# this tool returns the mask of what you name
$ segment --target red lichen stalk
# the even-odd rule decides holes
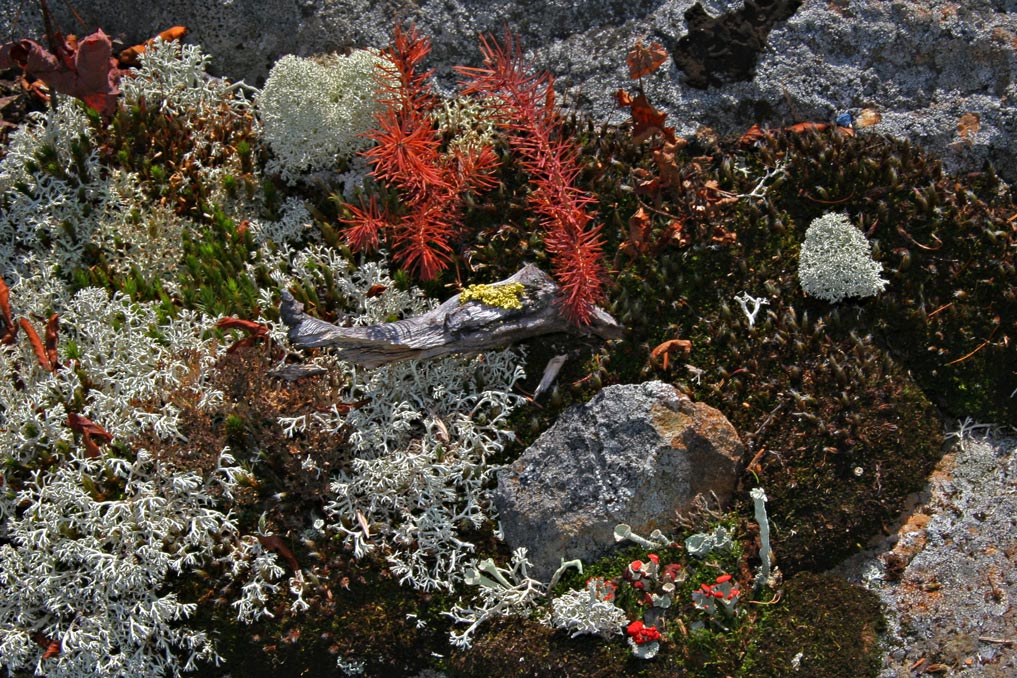
[[[528,200],[545,231],[545,247],[551,256],[554,275],[562,288],[562,310],[576,324],[589,324],[594,304],[602,299],[604,274],[600,225],[592,225],[594,198],[574,185],[580,171],[578,147],[562,136],[559,117],[554,104],[553,78],[548,73],[530,74],[517,41],[509,34],[501,44],[488,37],[480,38],[485,67],[456,69],[468,79],[464,84],[465,92],[487,97],[492,96],[498,101],[500,117],[506,120],[510,146],[520,156],[523,167],[531,176],[532,189]]]
[[[462,211],[461,194],[489,188],[497,160],[490,147],[451,154],[443,153],[441,135],[432,116],[436,98],[429,85],[431,72],[417,69],[430,50],[430,42],[411,27],[407,32],[397,25],[392,45],[382,53],[387,62],[381,72],[379,100],[386,108],[376,116],[378,127],[366,135],[377,144],[364,153],[373,166],[372,177],[398,189],[405,210],[395,216],[379,205],[375,197],[359,207],[349,206],[352,216],[344,220],[349,226],[344,235],[352,249],[360,251],[376,248],[383,233],[388,235],[395,263],[425,280],[432,279],[448,266],[453,254],[450,242],[456,234]]]

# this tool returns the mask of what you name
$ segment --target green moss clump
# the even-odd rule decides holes
[[[801,573],[785,583],[783,600],[768,612],[756,640],[751,644],[743,666],[743,675],[755,678],[784,678],[792,675],[798,678],[826,678],[830,676],[848,676],[862,678],[878,675],[881,659],[878,637],[885,625],[878,597],[873,593],[833,576],[824,574]]]

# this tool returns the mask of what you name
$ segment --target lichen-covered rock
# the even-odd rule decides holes
[[[506,540],[514,548],[525,546],[537,577],[548,578],[562,558],[588,561],[607,552],[614,544],[613,530],[618,523],[629,523],[635,532],[646,534],[657,528],[667,531],[675,512],[685,509],[697,494],[713,492],[724,502],[733,492],[743,447],[734,428],[719,411],[702,403],[693,402],[669,385],[655,380],[644,384],[608,386],[586,404],[569,409],[517,461],[499,473],[495,500]]]
[[[742,131],[755,122],[772,127],[803,120],[832,121],[837,113],[875,107],[883,121],[872,129],[915,142],[944,156],[949,171],[978,170],[987,159],[1011,182],[1017,177],[1017,153],[1009,142],[1017,131],[1017,108],[1008,104],[1017,94],[1017,15],[1004,0],[901,0],[893,3],[858,0],[701,0],[632,0],[623,4],[607,0],[549,0],[537,3],[514,0],[427,0],[417,3],[371,2],[367,0],[310,0],[279,2],[260,0],[169,0],[155,4],[121,0],[77,0],[74,5],[84,27],[63,3],[50,3],[60,25],[85,33],[100,26],[129,45],[146,39],[169,26],[184,22],[191,30],[190,37],[214,55],[213,67],[220,73],[260,85],[272,64],[285,53],[308,55],[387,45],[395,18],[411,20],[434,41],[429,64],[451,84],[454,64],[478,65],[477,33],[512,27],[538,67],[550,69],[568,95],[563,100],[599,119],[621,120],[628,114],[615,106],[614,91],[629,84],[625,55],[637,38],[660,41],[680,64],[643,80],[652,103],[671,114],[667,122],[686,136],[704,124],[724,133]],[[43,24],[36,8],[0,13],[0,34],[40,38]]]
[[[899,530],[876,547],[844,563],[837,572],[879,594],[891,625],[885,640],[886,656],[880,678],[892,678],[907,674],[908,668],[924,657],[935,657],[940,665],[954,666],[958,676],[1012,676],[1017,662],[1017,648],[1004,640],[1012,637],[1017,621],[1013,600],[1017,597],[1017,538],[1012,525],[1017,510],[1017,437],[978,424],[958,433],[959,444],[941,461],[921,496],[926,500],[905,518]]]

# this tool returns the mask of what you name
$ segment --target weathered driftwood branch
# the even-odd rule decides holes
[[[289,340],[298,347],[336,347],[342,358],[367,367],[375,367],[404,360],[427,358],[453,353],[472,353],[506,345],[539,335],[566,331],[589,333],[605,338],[621,337],[622,329],[612,317],[600,308],[594,308],[590,325],[579,329],[561,315],[557,301],[560,287],[536,266],[528,265],[507,279],[490,285],[494,288],[517,282],[523,286],[519,297],[522,307],[518,309],[504,308],[475,300],[461,302],[458,294],[431,311],[422,315],[380,325],[356,327],[340,327],[305,314],[302,305],[284,290],[280,310],[283,322],[289,327]]]

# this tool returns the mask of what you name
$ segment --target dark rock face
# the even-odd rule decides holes
[[[789,18],[801,4],[800,0],[749,0],[739,9],[713,17],[698,2],[686,11],[685,16],[688,32],[669,50],[675,63],[685,74],[685,80],[690,86],[702,89],[734,82],[753,80],[760,53],[765,49],[770,31],[776,24]]]
[[[562,558],[590,560],[606,553],[614,544],[613,530],[618,523],[628,523],[636,533],[646,534],[658,528],[667,532],[675,512],[687,508],[697,494],[713,492],[724,502],[734,490],[743,447],[733,426],[719,411],[701,403],[694,403],[663,382],[607,387],[585,405],[571,408],[514,463],[500,472],[495,499],[506,540],[512,548],[526,547],[537,577],[548,578]]]

